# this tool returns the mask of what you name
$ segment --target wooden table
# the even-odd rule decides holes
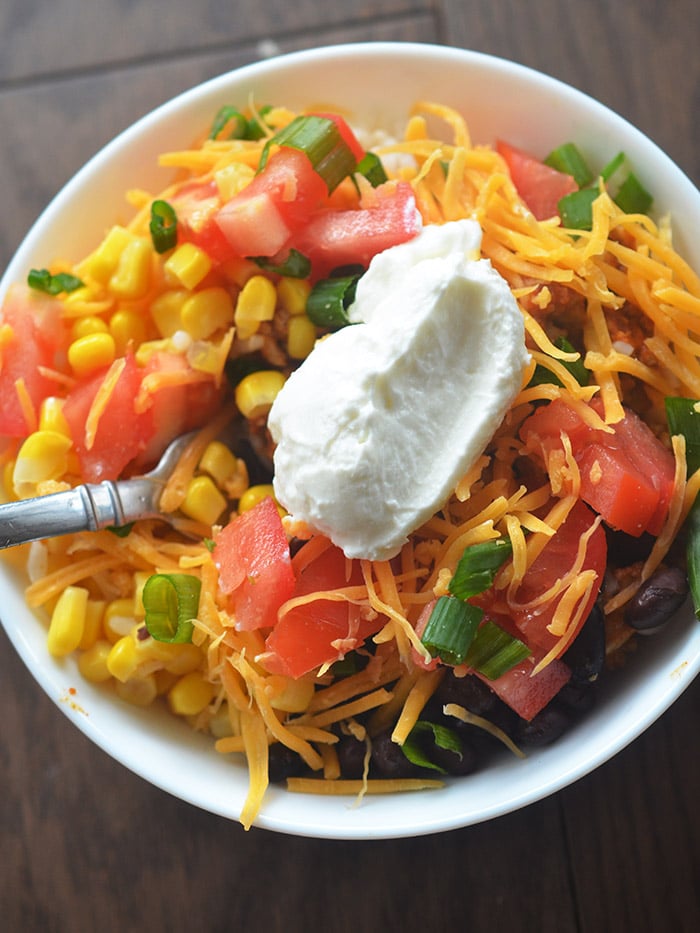
[[[437,836],[359,843],[287,837],[255,829],[251,832],[182,803],[143,782],[89,743],[39,690],[3,634],[0,638],[1,775],[3,790],[0,811],[0,924],[10,931],[145,931],[304,930],[325,927],[334,931],[451,929],[595,933],[602,931],[688,931],[700,929],[700,743],[698,739],[700,684],[696,682],[649,731],[609,763],[553,797],[495,821]],[[362,40],[433,41],[501,55],[564,79],[625,115],[670,154],[697,184],[700,180],[700,66],[697,0],[578,0],[375,0],[351,4],[338,0],[239,0],[235,2],[167,0],[25,0],[0,6],[0,265],[4,266],[42,206],[92,153],[130,122],[170,96],[206,78],[265,55],[320,44]]]

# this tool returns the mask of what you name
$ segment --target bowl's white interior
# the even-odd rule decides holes
[[[480,54],[426,45],[374,44],[336,47],[295,54],[254,64],[195,88],[142,119],[105,148],[62,190],[33,227],[7,270],[0,287],[0,297],[11,281],[22,280],[31,266],[46,265],[57,256],[76,259],[87,253],[111,223],[128,215],[123,192],[134,186],[157,192],[171,177],[156,165],[159,152],[184,147],[208,127],[216,110],[224,103],[245,105],[252,94],[257,103],[280,103],[292,108],[323,104],[340,108],[362,126],[400,132],[412,103],[423,98],[453,105],[465,113],[474,141],[490,143],[499,137],[543,155],[561,141],[576,140],[600,166],[621,149],[630,157],[641,180],[654,192],[657,206],[673,216],[676,244],[695,268],[700,268],[700,244],[693,234],[700,218],[700,194],[683,174],[654,144],[615,114],[580,93],[525,68]],[[511,811],[563,787],[609,758],[651,724],[692,680],[700,666],[700,628],[686,610],[659,636],[645,639],[627,669],[616,674],[597,709],[560,741],[521,760],[505,756],[481,773],[454,781],[440,792],[365,798],[358,807],[352,799],[300,796],[272,787],[258,825],[286,833],[339,838],[378,838],[420,834],[464,826]],[[211,742],[159,709],[140,710],[117,701],[111,695],[82,681],[72,659],[60,663],[47,656],[44,628],[26,608],[16,572],[0,562],[3,624],[16,648],[40,685],[81,730],[113,757],[154,784],[202,808],[235,819],[246,795],[247,777],[244,765],[215,754]]]

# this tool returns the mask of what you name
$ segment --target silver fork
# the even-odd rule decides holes
[[[0,505],[0,549],[51,537],[82,531],[95,531],[109,527],[118,527],[142,518],[158,518],[168,521],[168,516],[159,511],[159,502],[164,487],[181,454],[197,432],[191,432],[180,436],[170,443],[154,469],[145,474],[128,479],[80,485],[68,490]]]

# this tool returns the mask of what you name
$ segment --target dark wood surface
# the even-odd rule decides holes
[[[321,841],[243,829],[185,804],[146,784],[90,744],[39,690],[2,633],[0,637],[0,928],[16,931],[367,930],[486,930],[594,933],[601,931],[692,931],[700,929],[700,682],[692,685],[670,711],[631,746],[594,773],[548,799],[495,821],[437,836],[377,842]],[[239,0],[227,4],[216,0],[3,0],[0,10],[0,264],[4,266],[44,204],[91,154],[128,123],[175,93],[215,74],[274,52],[344,41],[395,39],[438,42],[501,55],[564,79],[619,111],[668,151],[697,185],[700,181],[700,29],[697,0],[517,0]]]

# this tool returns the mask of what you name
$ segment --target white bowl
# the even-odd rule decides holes
[[[411,105],[418,99],[434,99],[462,110],[475,141],[491,144],[498,136],[542,155],[562,141],[577,140],[601,165],[621,148],[628,154],[641,180],[654,192],[656,205],[673,216],[676,247],[700,270],[700,244],[696,233],[700,215],[700,194],[688,179],[648,138],[602,105],[551,78],[515,64],[478,53],[428,45],[374,43],[323,48],[256,63],[198,86],[143,118],[97,154],[56,197],[29,232],[0,283],[0,299],[10,282],[24,279],[29,268],[48,264],[56,255],[77,259],[88,252],[109,224],[125,213],[124,191],[134,186],[157,191],[171,176],[156,165],[158,153],[186,145],[209,125],[213,114],[224,103],[246,103],[249,98],[296,107],[333,104],[367,127],[400,131]],[[480,773],[450,781],[445,790],[365,798],[359,807],[350,799],[296,795],[276,786],[270,789],[256,825],[281,832],[319,837],[364,839],[410,836],[462,827],[501,815],[551,794],[594,769],[632,741],[672,704],[700,669],[700,627],[685,610],[658,636],[643,639],[631,663],[611,677],[596,709],[554,745],[531,752],[525,761],[505,755]],[[246,769],[217,754],[209,741],[160,709],[134,709],[80,679],[74,660],[54,661],[46,652],[44,627],[24,605],[22,580],[0,562],[0,592],[4,627],[30,672],[63,712],[96,744],[149,782],[203,809],[236,820],[248,789]]]

